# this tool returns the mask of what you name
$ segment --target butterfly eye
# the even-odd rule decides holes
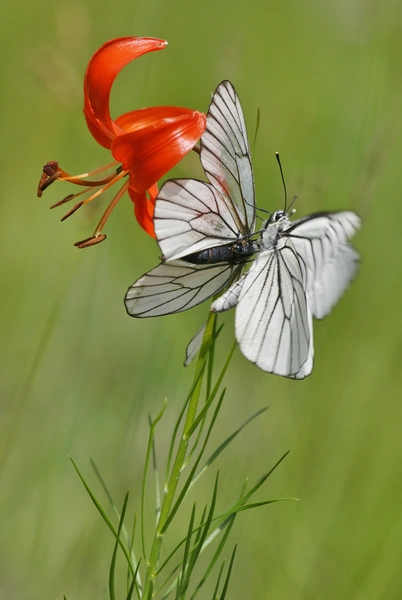
[[[279,210],[273,213],[269,220],[269,223],[276,223],[287,213],[283,212],[285,211]]]

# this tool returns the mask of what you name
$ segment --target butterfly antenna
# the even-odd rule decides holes
[[[277,152],[275,153],[277,161],[279,165],[281,177],[283,185],[285,198],[285,204],[284,211],[286,214],[287,208],[287,191],[284,176],[282,167],[279,153]]]
[[[289,206],[288,214],[290,214],[291,209],[297,198],[297,195],[295,195],[290,205]],[[293,209],[291,213],[292,214],[294,214],[296,211],[296,209]]]

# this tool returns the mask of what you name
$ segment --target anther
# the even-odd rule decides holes
[[[103,234],[96,236],[85,239],[75,243],[74,246],[75,246],[81,249],[95,245],[105,240],[107,236]]]
[[[61,205],[62,205],[67,202],[74,198],[76,196],[73,194],[71,194],[54,204],[49,207],[51,209],[52,209]]]
[[[62,217],[61,221],[64,221],[80,208],[84,203],[84,201],[81,201],[75,205],[71,210]]]
[[[57,161],[50,161],[43,166],[43,171],[38,187],[37,196],[41,197],[44,190],[56,180],[59,178],[63,171],[59,169],[59,165]]]

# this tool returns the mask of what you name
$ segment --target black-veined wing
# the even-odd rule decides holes
[[[200,181],[189,179],[167,181],[162,187],[156,201],[154,219],[155,233],[165,261],[172,261],[210,248],[229,244],[239,239],[239,229],[236,215],[233,210],[224,200],[221,194],[209,184]]]
[[[263,370],[300,380],[311,373],[314,355],[313,342],[312,317],[321,318],[327,314],[344,292],[356,272],[359,255],[347,241],[361,224],[360,218],[354,213],[345,211],[337,213],[323,213],[309,216],[291,223],[286,215],[280,216],[277,222],[273,221],[275,213],[267,223],[261,235],[260,243],[262,251],[248,272],[213,303],[211,309],[219,312],[236,306],[235,328],[237,341],[243,354]]]
[[[127,311],[131,316],[141,317],[158,316],[182,311],[193,307],[225,288],[240,276],[242,267],[256,247],[250,236],[254,231],[255,215],[254,184],[244,119],[239,100],[233,87],[229,82],[222,82],[214,93],[207,116],[207,126],[201,140],[201,160],[211,183],[189,179],[168,181],[162,187],[156,200],[154,218],[156,238],[163,254],[163,263],[142,277],[129,288],[125,300]],[[226,252],[211,252],[211,260],[204,261],[203,252],[226,246]]]
[[[207,127],[201,139],[201,161],[210,183],[190,179],[170,180],[163,185],[156,200],[154,216],[155,233],[165,261],[170,261],[215,247],[230,244],[249,237],[254,231],[255,223],[255,202],[253,174],[246,129],[240,102],[233,87],[228,81],[224,81],[218,87],[213,95],[207,116]]]
[[[240,212],[241,219],[245,218],[245,231],[254,230],[255,224],[255,197],[254,182],[250,151],[244,117],[240,101],[232,84],[228,81],[223,81],[218,87],[213,97],[209,110],[207,128],[201,139],[201,161],[210,181],[230,203],[234,203]]]
[[[126,310],[130,316],[142,318],[160,316],[185,311],[201,303],[228,285],[232,284],[233,279],[239,276],[241,266],[228,264],[210,265],[190,265],[179,260],[171,263],[162,263],[138,279],[128,290],[125,297]]]
[[[347,242],[361,225],[361,218],[355,213],[348,210],[335,213],[321,213],[310,215],[294,222],[282,234],[292,241],[296,252],[305,265],[307,276],[306,291],[308,295],[311,308],[314,318],[321,319],[327,315],[348,287],[358,268],[359,257],[357,251]]]
[[[261,252],[244,279],[236,309],[235,322],[236,338],[244,355],[263,370],[285,376],[296,376],[312,355],[313,350],[311,331],[311,312],[305,291],[305,272],[296,255],[285,241],[279,241],[277,249]]]

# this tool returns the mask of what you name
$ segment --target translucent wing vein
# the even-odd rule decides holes
[[[232,282],[233,278],[238,278],[240,267],[226,264],[212,265],[199,265],[189,266],[179,260],[172,263],[162,263],[136,281],[128,290],[125,297],[125,304],[128,314],[135,317],[155,317],[180,312],[191,308],[201,303]]]

